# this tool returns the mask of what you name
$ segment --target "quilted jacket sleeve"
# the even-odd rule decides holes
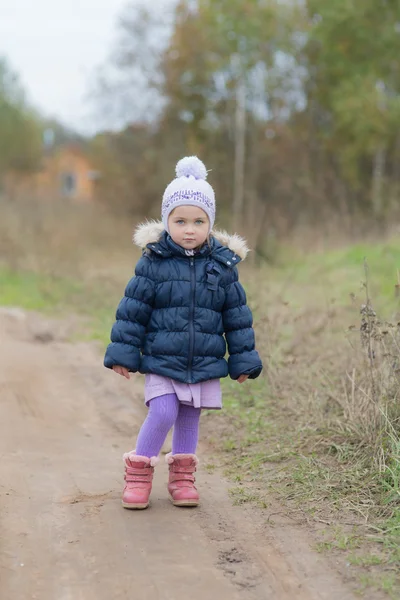
[[[137,263],[134,276],[127,285],[124,296],[120,302],[116,314],[116,320],[111,331],[111,342],[108,346],[104,360],[104,365],[109,368],[118,365],[125,367],[130,371],[134,372],[138,371],[140,363],[140,354],[147,325],[151,315],[155,291],[155,282],[150,277],[151,260],[145,254]]]
[[[226,286],[226,296],[222,314],[226,340],[227,341],[229,356],[228,364],[230,377],[235,380],[242,374],[248,374],[250,379],[254,379],[259,376],[262,370],[262,363],[258,353],[255,349],[255,337],[253,327],[253,320],[251,311],[246,302],[246,295],[244,289],[238,280],[238,275],[237,268],[232,269],[232,281]]]

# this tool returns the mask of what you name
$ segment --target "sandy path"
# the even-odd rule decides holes
[[[123,600],[177,600],[181,598],[196,600],[287,600],[345,600],[353,598],[337,575],[328,568],[322,557],[311,552],[309,541],[297,532],[284,528],[278,533],[260,525],[258,514],[232,506],[218,473],[210,474],[200,470],[198,479],[203,501],[199,509],[177,509],[168,502],[165,486],[167,470],[163,463],[157,470],[151,508],[146,511],[125,511],[120,506],[122,478],[122,452],[130,448],[143,416],[143,407],[139,396],[142,380],[126,383],[104,369],[94,347],[88,344],[71,344],[61,341],[67,325],[42,322],[37,316],[3,311],[0,317],[0,600]]]

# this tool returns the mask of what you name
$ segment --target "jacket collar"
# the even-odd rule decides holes
[[[212,231],[210,237],[211,245],[206,244],[195,257],[204,257],[210,255],[218,261],[232,268],[241,261],[245,259],[249,251],[245,240],[236,234],[230,235],[224,231]],[[185,250],[174,242],[170,236],[165,230],[162,222],[150,221],[142,224],[137,227],[134,233],[133,240],[136,245],[148,252],[153,252],[163,257],[180,256],[185,256]]]

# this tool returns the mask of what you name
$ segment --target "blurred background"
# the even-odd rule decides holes
[[[91,205],[135,223],[144,216],[158,218],[162,193],[174,174],[175,162],[184,155],[198,154],[210,170],[209,180],[216,190],[219,225],[235,229],[251,238],[257,255],[268,259],[272,242],[289,238],[302,248],[384,232],[399,220],[400,181],[400,8],[397,0],[156,0],[151,3],[102,0],[56,4],[48,0],[2,0],[0,7],[0,192],[3,203],[33,202]]]
[[[225,409],[217,421],[207,419],[204,431],[235,467],[240,464],[264,492],[272,484],[284,499],[334,524],[351,509],[382,534],[378,563],[373,555],[364,565],[383,565],[391,575],[376,585],[399,599],[400,391],[400,5],[397,0],[105,0],[0,0],[0,304],[64,316],[70,341],[99,340],[99,364],[122,293],[141,251],[131,245],[132,229],[144,218],[159,218],[163,191],[174,176],[175,163],[185,155],[197,154],[205,163],[217,198],[217,226],[244,234],[253,250],[240,271],[254,318],[257,346],[265,365],[263,376],[247,387],[224,380]],[[246,492],[238,488],[237,503],[246,502]],[[358,548],[333,540],[333,548]],[[271,461],[284,467],[271,470]]]

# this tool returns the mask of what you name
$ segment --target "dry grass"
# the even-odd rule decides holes
[[[132,222],[122,220],[100,206],[72,204],[68,202],[25,201],[13,202],[0,197],[0,263],[15,270],[33,272],[54,276],[91,278],[101,276],[119,277],[121,271],[132,265],[135,255],[131,242]]]
[[[334,267],[335,287],[331,285],[332,272],[307,259],[306,277],[301,267],[246,273],[248,295],[254,308],[258,345],[267,366],[263,381],[241,386],[225,381],[225,411],[215,420],[209,419],[207,435],[214,429],[214,445],[226,454],[228,473],[237,482],[232,494],[236,502],[254,501],[267,511],[272,491],[289,514],[312,527],[323,548],[342,553],[363,571],[369,571],[368,587],[375,585],[393,597],[398,597],[400,586],[398,571],[400,563],[400,405],[398,401],[400,331],[393,273],[392,294],[383,299],[378,292],[386,275],[378,271],[374,297],[387,318],[379,318],[372,306],[368,268],[361,261],[358,268],[360,279],[351,285],[339,268]],[[369,558],[380,555],[378,562]]]
[[[86,315],[89,325],[85,334],[90,339],[95,339],[105,343],[109,338],[110,327],[115,314],[115,309],[140,253],[131,243],[134,220],[122,219],[99,206],[79,205],[68,202],[10,202],[0,198],[0,304],[18,305],[31,309],[61,312],[77,312]]]

